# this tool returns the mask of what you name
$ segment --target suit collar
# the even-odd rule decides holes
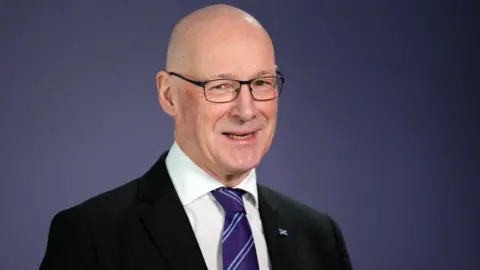
[[[169,152],[164,152],[148,172],[141,178],[138,193],[138,198],[150,206],[147,210],[142,213],[140,218],[156,246],[169,267],[169,269],[175,270],[192,269],[207,269],[201,252],[190,224],[188,218],[171,181],[165,165],[165,158]],[[188,254],[188,259],[185,259],[185,254]]]

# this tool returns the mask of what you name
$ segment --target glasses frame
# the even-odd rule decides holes
[[[167,72],[170,76],[175,76],[188,82],[199,87],[202,87],[205,99],[210,102],[215,103],[228,103],[234,101],[238,96],[241,90],[242,85],[248,85],[252,98],[257,101],[268,101],[276,99],[280,96],[283,86],[285,82],[285,79],[283,75],[280,71],[276,71],[277,75],[275,76],[263,76],[257,77],[253,79],[244,81],[243,80],[227,79],[215,79],[203,81],[198,81],[187,78],[179,73],[173,72]],[[236,89],[236,94],[234,98],[228,101],[222,101],[220,102],[216,101],[212,101],[207,98],[206,92],[205,85],[210,82],[218,81],[220,80],[229,80],[237,82],[240,84],[240,88]],[[256,99],[253,94],[253,89],[251,83],[256,80],[263,78],[274,78],[274,77],[281,80],[280,89],[277,82],[277,87],[278,95],[275,97],[267,99]]]

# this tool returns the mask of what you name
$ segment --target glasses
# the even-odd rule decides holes
[[[272,100],[279,97],[284,83],[284,78],[281,72],[277,71],[277,76],[264,76],[255,78],[251,80],[245,81],[229,79],[218,79],[203,81],[196,81],[185,77],[175,72],[169,72],[169,74],[180,78],[195,85],[203,88],[206,100],[215,103],[226,103],[235,100],[241,90],[241,86],[245,84],[249,86],[250,92],[254,100],[261,101],[265,101]]]

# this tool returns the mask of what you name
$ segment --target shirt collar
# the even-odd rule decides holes
[[[218,188],[223,187],[223,185],[199,167],[183,152],[175,141],[171,147],[166,159],[166,166],[174,186],[181,201],[184,206],[187,205],[198,198]],[[245,190],[248,194],[247,198],[258,208],[258,196],[255,169],[252,169],[246,178],[235,187]]]

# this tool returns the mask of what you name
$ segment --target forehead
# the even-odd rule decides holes
[[[251,77],[260,72],[267,72],[271,73],[275,71],[275,59],[273,46],[269,38],[264,32],[257,28],[249,27],[237,27],[231,28],[230,27],[223,29],[216,29],[216,31],[208,31],[202,36],[198,40],[193,51],[193,70],[199,76],[206,78],[211,78],[221,74],[231,74],[232,77],[243,78]]]

